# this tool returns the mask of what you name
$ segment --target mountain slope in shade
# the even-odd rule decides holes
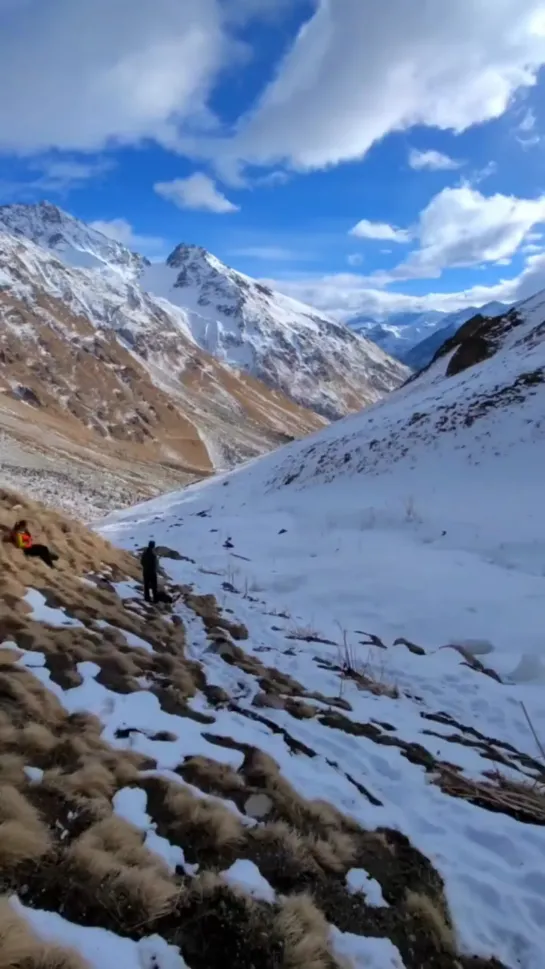
[[[442,326],[403,355],[404,362],[415,371],[419,371],[427,365],[444,342],[454,335],[460,326],[478,314],[490,318],[506,312],[507,306],[499,302],[492,302],[479,309],[473,307],[447,315],[443,320]]]
[[[348,325],[357,332],[378,344],[382,349],[414,370],[419,370],[429,362],[436,350],[446,338],[454,333],[457,328],[479,312],[489,316],[496,315],[507,309],[506,304],[494,302],[482,308],[470,307],[451,313],[432,311],[421,313],[400,313],[390,315],[386,321],[377,322],[366,317],[357,317],[349,321]]]
[[[324,421],[246,375],[239,376],[196,346],[182,311],[147,296],[121,273],[69,268],[58,257],[23,238],[0,233],[0,429],[19,447],[42,448],[46,465],[50,437],[52,451],[85,452],[101,465],[142,466],[142,494],[153,493],[176,480],[185,481],[237,463],[321,426]],[[7,441],[3,464],[10,464],[10,445]]]
[[[524,703],[537,737],[545,736],[543,609],[545,598],[545,291],[494,319],[477,318],[465,324],[425,371],[379,404],[230,474],[113,515],[100,530],[123,549],[139,549],[152,538],[197,559],[199,592],[219,596],[229,575],[229,606],[249,632],[238,648],[222,648],[203,637],[196,653],[224,690],[236,685],[238,715],[250,705],[275,708],[257,716],[265,743],[270,725],[277,733],[275,752],[283,776],[303,795],[346,813],[370,832],[359,848],[378,830],[382,840],[392,828],[406,840],[395,842],[411,878],[424,869],[411,850],[415,847],[427,857],[423,898],[392,887],[388,863],[374,861],[363,865],[387,894],[387,918],[372,917],[373,934],[391,931],[400,952],[393,957],[354,959],[354,966],[421,968],[436,963],[448,969],[542,969],[545,938],[541,868],[545,847],[543,795],[544,765],[520,702]],[[241,683],[235,666],[243,649],[245,671],[257,661],[278,669],[279,685],[273,696],[263,695],[263,681]],[[171,579],[184,585],[196,579],[194,565],[164,560]],[[321,699],[320,710],[299,711],[300,683]],[[433,910],[424,953],[417,952],[421,912]],[[224,720],[207,734],[237,742],[233,723]],[[446,906],[430,901],[430,886],[444,882]],[[285,753],[281,742],[294,731],[293,716],[303,717],[295,728],[296,752]],[[358,934],[370,923],[359,916],[342,928]],[[398,899],[408,902],[402,918],[410,939],[398,922]],[[328,918],[352,908],[335,905]],[[440,920],[449,908],[449,931]],[[251,753],[241,745],[246,766]]]

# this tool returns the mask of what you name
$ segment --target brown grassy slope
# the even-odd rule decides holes
[[[323,425],[322,419],[254,380],[241,378],[189,342],[158,307],[149,304],[149,327],[134,337],[132,354],[117,338],[113,329],[96,327],[91,320],[46,293],[32,280],[32,302],[25,302],[10,292],[0,292],[0,390],[8,402],[18,384],[23,390],[27,411],[34,424],[55,420],[75,446],[97,443],[109,454],[139,461],[174,462],[181,469],[200,474],[210,471],[213,464],[198,429],[221,432],[233,449],[254,454],[283,442],[287,436],[299,437]],[[155,352],[168,366],[162,388],[152,381],[149,367]]]
[[[181,784],[140,773],[155,764],[129,749],[112,749],[102,738],[102,724],[95,716],[83,713],[68,715],[56,697],[28,670],[14,665],[19,653],[0,647],[0,895],[16,891],[25,904],[56,911],[77,924],[101,926],[136,940],[156,932],[180,947],[191,969],[322,969],[340,969],[328,946],[327,922],[345,931],[393,939],[408,969],[484,969],[484,963],[472,963],[457,955],[441,880],[430,863],[397,832],[367,832],[328,804],[305,800],[282,776],[276,762],[251,746],[243,747],[244,761],[238,772],[204,758],[186,758],[176,771],[206,794],[200,798]],[[115,694],[139,689],[135,677],[144,675],[166,708],[179,714],[181,731],[190,712],[185,700],[199,689],[209,693],[202,667],[184,656],[185,630],[155,611],[139,612],[139,604],[121,602],[111,581],[139,574],[135,560],[76,523],[7,492],[0,492],[0,525],[11,525],[16,518],[26,516],[37,537],[51,543],[60,555],[59,570],[51,571],[6,545],[0,546],[0,643],[9,638],[21,648],[44,653],[52,679],[65,689],[79,682],[76,662],[92,659],[102,670],[97,678]],[[169,870],[164,861],[146,847],[143,833],[113,815],[112,798],[119,789],[137,785],[147,792],[148,812],[159,833],[184,850],[187,862],[200,865],[197,878]],[[34,952],[32,936],[17,938],[10,913],[0,906],[0,965],[30,969],[82,969],[76,956]],[[279,895],[276,905],[268,905],[226,885],[219,874],[240,857],[254,861]],[[31,619],[21,597],[29,586],[41,590],[48,601],[81,620],[83,627],[55,629]],[[350,867],[365,867],[380,883],[390,908],[376,909],[346,891],[345,876]],[[269,805],[265,820],[255,828],[245,826],[220,798],[230,797],[241,810],[258,795]],[[186,592],[185,598],[210,626],[218,621],[218,604]],[[132,630],[154,645],[154,654],[127,645],[121,630]],[[39,784],[26,777],[25,765],[43,770]],[[94,620],[105,617],[115,629],[97,631]],[[213,738],[213,716],[209,718],[210,743],[229,744],[229,738]],[[281,685],[303,696],[304,689],[291,680]],[[264,682],[270,674],[260,663],[254,672]],[[22,947],[18,963],[12,953],[15,943]],[[81,575],[95,576],[94,584],[81,583]],[[270,673],[271,691],[281,686]]]

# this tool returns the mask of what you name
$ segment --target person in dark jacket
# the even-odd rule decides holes
[[[155,541],[150,541],[147,547],[144,551],[141,557],[141,562],[143,575],[144,595],[145,600],[149,602],[151,593],[151,599],[154,603],[158,603],[158,576],[157,572],[158,568],[157,556],[155,550]]]

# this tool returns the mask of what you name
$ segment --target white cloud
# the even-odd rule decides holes
[[[87,183],[108,173],[114,166],[113,162],[107,158],[79,159],[68,156],[59,158],[49,157],[34,159],[27,162],[27,178],[10,181],[3,181],[0,186],[1,194],[6,198],[19,200],[32,199],[39,195],[55,194],[63,196],[72,191],[83,188]]]
[[[153,257],[157,257],[165,252],[166,244],[162,238],[146,235],[141,235],[135,232],[131,224],[125,218],[117,218],[110,220],[96,220],[90,223],[91,227],[112,239],[121,243],[131,250]]]
[[[474,186],[478,185],[496,173],[498,169],[497,163],[494,161],[490,161],[481,168],[473,171],[467,180],[468,184]]]
[[[439,10],[436,3],[391,0],[370,10],[362,0],[314,0],[311,13],[262,94],[245,117],[238,119],[233,138],[212,137],[219,126],[210,108],[210,95],[224,68],[250,52],[240,38],[240,25],[248,18],[289,12],[294,4],[285,0],[108,0],[3,0],[0,39],[0,87],[10,95],[0,99],[0,151],[37,152],[55,148],[90,151],[118,144],[137,144],[147,139],[214,159],[227,170],[237,171],[237,161],[267,164],[285,161],[293,169],[320,168],[364,156],[370,146],[390,132],[426,125],[457,131],[504,114],[516,92],[531,87],[545,58],[542,0],[453,0]],[[302,12],[310,9],[307,0],[299,0]]]
[[[358,238],[377,240],[385,240],[400,243],[406,243],[410,241],[411,237],[411,233],[407,230],[397,228],[386,223],[377,223],[364,219],[359,222],[351,229],[349,234]]]
[[[529,132],[533,130],[536,124],[536,117],[532,109],[528,109],[525,113],[518,127],[519,131],[524,132]]]
[[[362,255],[358,253],[354,253],[347,256],[347,261],[350,266],[355,267],[362,264],[364,260]]]
[[[393,271],[392,277],[398,279],[416,277],[431,278],[439,275],[445,267],[464,267],[484,263],[492,263],[511,258],[525,240],[532,228],[545,220],[545,196],[535,199],[524,199],[498,194],[487,197],[466,185],[456,188],[448,188],[436,195],[421,213],[417,233],[421,247],[409,256],[407,260]]]
[[[10,95],[0,99],[0,150],[37,151],[53,147],[89,150],[105,147],[112,140],[133,144],[146,137],[160,139],[173,133],[183,120],[194,121],[206,115],[206,102],[214,75],[231,55],[223,28],[221,8],[217,0],[181,3],[177,0],[97,0],[54,0],[28,0],[3,17],[0,39],[0,87]]]
[[[536,281],[529,292],[525,292],[525,274],[513,280],[502,281],[492,286],[479,285],[460,292],[431,292],[423,296],[388,291],[376,288],[372,277],[348,273],[292,279],[267,278],[264,282],[274,288],[340,319],[346,319],[362,312],[379,320],[386,319],[389,315],[399,312],[439,310],[449,312],[473,305],[482,305],[493,300],[511,301],[529,295],[540,288]],[[541,269],[541,287],[545,281],[545,258],[544,254]],[[534,278],[538,271],[534,267]]]
[[[154,185],[155,192],[164,198],[183,208],[209,211],[219,214],[225,214],[238,211],[239,207],[230,202],[217,188],[213,180],[203,173],[198,172],[186,178],[174,180],[170,182],[161,182]]]
[[[460,168],[463,163],[444,154],[434,150],[425,150],[411,149],[409,156],[409,166],[415,170],[429,170],[433,171],[446,170],[454,170]]]
[[[257,104],[239,124],[234,142],[223,144],[224,159],[237,158],[260,164],[285,161],[298,170],[320,168],[364,156],[371,146],[390,132],[425,125],[461,132],[472,125],[502,116],[511,103],[514,93],[534,86],[539,68],[545,61],[544,0],[453,0],[448,4],[394,0],[370,8],[360,0],[316,0],[314,14],[301,30],[275,76]]]
[[[240,40],[240,27],[252,18],[280,16],[290,9],[289,0],[79,0],[0,0],[2,27],[0,34],[0,87],[10,95],[0,98],[0,151],[31,152],[52,148],[94,150],[117,144],[136,144],[149,137],[165,144],[177,144],[182,134],[213,129],[216,121],[208,106],[211,90],[223,69],[252,54],[248,45]]]

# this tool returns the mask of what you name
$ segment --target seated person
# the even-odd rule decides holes
[[[20,520],[14,526],[10,533],[10,541],[18,548],[22,550],[25,556],[39,558],[51,568],[53,568],[55,559],[59,557],[53,554],[46,545],[40,544],[34,544],[32,537],[25,520]]]

